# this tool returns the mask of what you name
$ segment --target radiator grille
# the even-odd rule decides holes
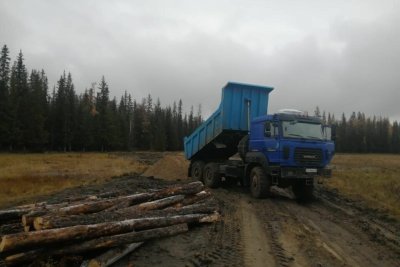
[[[297,148],[295,149],[294,158],[295,162],[299,164],[306,165],[319,165],[322,163],[323,159],[323,154],[321,149],[298,148]]]

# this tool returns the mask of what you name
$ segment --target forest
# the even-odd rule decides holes
[[[139,150],[174,151],[183,149],[183,138],[191,133],[202,121],[200,105],[195,112],[191,106],[189,114],[183,112],[183,103],[179,99],[171,105],[164,106],[158,98],[155,102],[150,94],[142,100],[133,99],[130,93],[126,92],[118,99],[110,96],[110,90],[104,76],[81,94],[76,93],[71,73],[62,73],[54,88],[50,91],[45,70],[27,70],[21,50],[12,65],[8,47],[4,45],[1,50],[0,63],[0,151],[17,151],[32,152],[55,151],[128,151]],[[314,113],[335,129],[336,152],[373,153],[400,153],[400,130],[398,121],[391,122],[386,117],[367,117],[363,112],[354,112],[348,117],[343,113],[339,120],[332,114],[322,111],[317,107]]]

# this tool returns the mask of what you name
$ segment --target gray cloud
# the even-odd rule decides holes
[[[0,2],[0,45],[7,44],[15,56],[19,49],[23,50],[28,68],[43,68],[47,71],[51,87],[64,70],[71,72],[78,92],[81,92],[104,74],[113,94],[118,97],[127,89],[137,100],[150,93],[166,104],[181,98],[187,107],[201,103],[205,114],[210,114],[218,105],[222,86],[229,80],[268,85],[276,88],[271,96],[270,111],[289,107],[312,111],[316,105],[339,116],[342,112],[358,111],[400,119],[400,110],[398,106],[400,77],[397,73],[400,66],[400,22],[396,14],[400,7],[391,1],[335,1],[329,5],[311,0],[301,4],[290,1],[271,2],[263,1],[175,1],[166,3],[162,1],[5,1]]]

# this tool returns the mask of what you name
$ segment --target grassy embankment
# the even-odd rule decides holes
[[[128,155],[124,156],[117,156],[116,154],[96,153],[50,153],[48,154],[0,154],[0,206],[5,205],[37,195],[43,195],[62,190],[62,189],[81,185],[100,183],[105,181],[114,176],[119,176],[123,174],[136,172],[141,173],[145,170],[147,166],[139,162],[133,157]]]
[[[400,219],[400,155],[378,154],[336,154],[332,163],[336,167],[333,171],[333,176],[326,184],[330,187],[337,188],[339,192],[343,193],[351,198],[364,200],[371,207],[387,211],[396,217]]]

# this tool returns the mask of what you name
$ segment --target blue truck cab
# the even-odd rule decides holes
[[[189,136],[184,138],[185,157],[190,160],[188,175],[196,179],[201,180],[209,187],[217,187],[223,180],[229,182],[239,182],[245,186],[249,186],[253,196],[257,198],[270,196],[270,187],[274,185],[284,188],[292,187],[293,192],[298,199],[305,200],[312,198],[315,178],[321,176],[330,177],[331,171],[329,164],[335,152],[334,143],[331,139],[331,130],[320,118],[308,115],[296,110],[283,110],[275,114],[267,114],[269,94],[274,88],[269,87],[229,82],[223,89],[222,98],[220,106],[212,115]]]

